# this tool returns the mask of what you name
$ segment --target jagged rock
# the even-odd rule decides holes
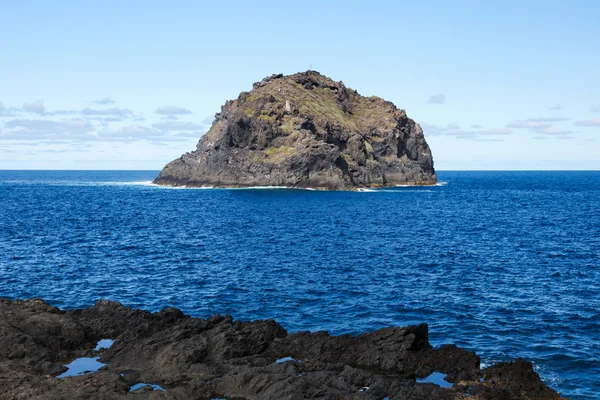
[[[434,350],[428,341],[427,324],[397,328],[387,328],[357,336],[330,336],[326,332],[289,334],[273,320],[246,322],[235,321],[229,316],[216,315],[206,320],[188,317],[177,309],[168,308],[154,314],[125,307],[118,303],[102,300],[89,309],[62,311],[38,299],[22,301],[0,300],[0,399],[213,399],[217,398],[236,399],[384,399],[560,399],[559,395],[542,383],[530,364],[521,360],[511,363],[501,363],[483,370],[479,370],[479,356],[450,344]],[[97,357],[107,366],[94,373],[64,378],[56,378],[75,357]],[[445,373],[453,386],[447,389],[431,383],[417,383],[415,378],[427,376],[435,371]],[[101,338],[116,339],[108,350],[98,352],[91,350]],[[166,391],[154,390],[150,385],[129,393],[132,386],[141,382],[160,386]]]
[[[357,92],[314,71],[286,76],[279,74],[270,76],[255,84],[250,92],[242,92],[236,100],[227,101],[208,132],[200,140],[196,149],[167,164],[154,182],[160,185],[234,187],[265,186],[283,186],[305,188],[348,190],[367,187],[384,187],[410,184],[417,185],[430,185],[436,182],[432,156],[420,126],[392,103],[377,97],[363,97]]]

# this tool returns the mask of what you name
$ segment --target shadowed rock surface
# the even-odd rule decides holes
[[[154,313],[130,309],[118,303],[101,300],[89,309],[62,311],[38,299],[15,301],[0,299],[0,399],[333,399],[560,399],[557,393],[542,383],[530,364],[522,360],[498,364],[483,370],[479,370],[479,356],[450,344],[434,350],[428,341],[427,324],[397,328],[387,328],[357,336],[329,336],[326,332],[289,334],[273,320],[247,322],[233,321],[231,317],[216,315],[206,320],[188,317],[178,310],[170,307]],[[77,357],[97,357],[108,365],[95,373],[59,379],[54,378],[66,370],[64,365]],[[417,383],[416,378],[425,377],[435,371],[442,372],[453,386],[446,389],[432,383]],[[116,339],[108,350],[93,351],[97,341],[104,338]],[[130,392],[131,387],[139,383],[159,385],[165,392],[148,386]],[[292,361],[276,362],[291,357]]]
[[[272,186],[344,190],[371,187],[384,187],[402,185],[429,185],[437,183],[431,152],[425,140],[421,127],[393,104],[378,97],[363,97],[357,92],[314,71],[308,71],[287,76],[273,75],[255,84],[250,92],[242,92],[236,100],[227,101],[208,132],[200,140],[196,149],[167,164],[154,182],[160,185],[226,187]]]

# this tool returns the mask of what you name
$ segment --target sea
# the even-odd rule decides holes
[[[388,326],[429,323],[431,344],[453,343],[478,353],[484,366],[521,357],[531,361],[545,383],[571,399],[597,399],[600,392],[600,172],[464,171],[438,171],[438,186],[397,188],[356,192],[334,192],[288,189],[186,189],[158,187],[150,184],[159,171],[0,171],[0,296],[13,299],[41,297],[53,305],[66,309],[92,306],[96,300],[106,298],[153,312],[170,305],[198,318],[227,313],[240,320],[273,318],[290,332],[310,330],[355,335]]]

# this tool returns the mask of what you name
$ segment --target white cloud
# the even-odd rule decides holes
[[[480,137],[507,135],[513,132],[511,129],[504,128],[488,129],[461,129],[455,124],[449,124],[445,127],[436,125],[432,125],[425,123],[420,125],[427,136],[452,136],[463,139],[484,140]],[[488,138],[487,140],[492,140]]]
[[[562,110],[562,106],[559,104],[557,104],[549,108],[549,110],[554,111],[558,111]]]
[[[66,139],[87,140],[95,138],[90,133],[94,131],[94,127],[88,120],[82,119],[74,119],[57,121],[45,120],[17,119],[5,122],[5,127],[10,129],[2,132],[0,138],[5,139],[31,140],[50,139]]]
[[[552,126],[549,124],[527,120],[522,121],[517,120],[519,121],[514,121],[507,124],[506,127],[509,128],[523,128],[535,130],[540,129],[546,128]]]
[[[588,120],[584,120],[576,121],[575,124],[576,126],[585,127],[600,127],[600,118],[595,118],[597,119]]]
[[[210,115],[203,119],[202,123],[206,125],[212,125],[215,119],[215,117],[214,115]]]
[[[175,121],[167,121],[153,124],[152,127],[158,129],[168,131],[173,131],[194,130],[204,130],[206,125],[189,122]]]
[[[440,93],[435,95],[430,96],[429,101],[428,99],[427,103],[434,104],[444,104],[446,100],[446,98],[444,94]]]
[[[26,112],[32,113],[43,114],[45,110],[44,103],[43,105],[43,100],[38,100],[32,103],[27,103],[23,104],[23,110]]]
[[[489,129],[474,131],[479,135],[507,135],[513,132],[512,131],[511,129],[501,128],[496,128],[494,129]]]
[[[130,140],[151,139],[163,135],[163,133],[150,127],[136,124],[131,124],[118,129],[106,129],[98,132],[98,138],[101,140]]]
[[[539,118],[529,118],[525,121],[536,122],[556,122],[565,121],[569,120],[569,118],[563,117],[541,117]]]
[[[172,106],[166,106],[158,107],[155,112],[155,113],[163,115],[182,115],[189,114],[193,113],[189,110],[185,108],[171,105]]]
[[[0,100],[0,117],[14,116],[13,115],[15,114],[13,113],[14,109],[8,109],[4,106],[2,102]]]
[[[160,142],[164,143],[181,141],[191,139],[189,138],[198,139],[206,130],[205,125],[196,124],[189,122],[169,121],[149,125],[132,124],[116,129],[112,129],[106,128],[98,132],[98,139],[109,141],[122,141],[129,142],[138,140],[145,140],[153,142]]]
[[[95,109],[86,108],[82,110],[81,109],[80,114],[88,116],[117,116],[123,118],[132,115],[133,113],[130,109],[114,108],[110,108],[101,110]]]
[[[590,108],[590,111],[595,113],[600,112],[600,105],[595,105]]]
[[[527,129],[537,134],[546,135],[564,135],[573,133],[571,130],[561,129],[549,123],[550,122],[557,122],[568,121],[570,118],[562,117],[540,117],[538,118],[529,118],[525,120],[518,120],[510,122],[506,126],[507,128],[522,129]]]
[[[542,134],[553,135],[565,135],[573,133],[573,131],[571,130],[567,130],[559,128],[552,126],[541,129],[535,131]]]
[[[107,97],[97,100],[93,100],[92,103],[100,105],[108,105],[115,104],[115,101],[112,99]]]

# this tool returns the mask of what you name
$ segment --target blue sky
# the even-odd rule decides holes
[[[221,105],[266,76],[279,72],[288,74],[312,68],[366,95],[377,95],[395,103],[420,124],[431,147],[437,169],[600,169],[600,1],[433,1],[411,2],[389,1],[307,1],[249,1],[203,2],[198,1],[4,2],[0,18],[0,169],[159,169],[169,161],[192,149]]]

